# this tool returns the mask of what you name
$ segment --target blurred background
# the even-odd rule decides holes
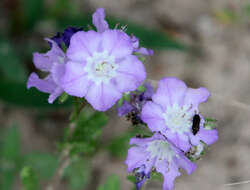
[[[204,116],[218,119],[219,140],[209,150],[202,160],[198,160],[198,168],[191,176],[183,175],[175,181],[175,190],[212,190],[233,190],[250,190],[250,183],[233,186],[223,185],[240,181],[250,180],[250,81],[250,0],[212,0],[208,1],[200,0],[98,0],[0,0],[0,190],[15,190],[24,189],[21,179],[26,177],[23,168],[27,166],[32,168],[39,180],[40,189],[44,189],[54,173],[58,163],[58,154],[72,108],[70,103],[49,105],[47,101],[48,95],[39,92],[35,89],[26,90],[26,83],[29,73],[36,70],[32,63],[32,52],[46,52],[49,48],[43,38],[53,36],[58,32],[62,32],[68,26],[80,26],[87,30],[87,25],[91,24],[91,14],[99,7],[105,8],[111,27],[117,23],[128,24],[128,33],[132,33],[140,38],[141,45],[152,48],[156,53],[148,59],[146,65],[149,79],[158,80],[165,76],[175,76],[185,81],[190,86],[194,88],[203,86],[207,88],[213,93],[207,104],[201,105],[200,110]],[[133,184],[127,180],[126,167],[124,163],[129,138],[134,135],[131,131],[130,123],[124,118],[115,117],[117,111],[113,109],[106,115],[83,116],[96,118],[101,126],[97,136],[101,136],[99,143],[103,145],[101,149],[97,151],[93,158],[76,159],[65,171],[58,189],[63,190],[85,190],[105,189],[105,184],[107,190],[127,190],[132,188]],[[152,180],[146,185],[145,190],[161,190],[161,182],[157,180]]]

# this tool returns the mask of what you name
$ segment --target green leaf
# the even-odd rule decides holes
[[[67,101],[66,103],[62,104],[55,103],[51,104],[48,103],[48,98],[49,94],[43,93],[34,88],[32,88],[28,90],[25,83],[21,83],[8,81],[1,80],[0,83],[0,99],[4,102],[12,105],[19,106],[27,108],[29,107],[34,108],[32,107],[40,108],[44,108],[48,109],[50,108],[69,107],[70,104],[71,106],[71,101]]]
[[[114,175],[111,176],[107,179],[105,184],[98,187],[98,190],[119,190],[120,188],[120,180],[118,176]]]
[[[212,118],[205,118],[204,128],[208,129],[212,130],[210,129],[215,129],[217,125],[216,124],[217,120]]]
[[[134,184],[135,182],[136,184],[136,176],[132,175],[128,175],[130,176],[127,176],[127,178],[130,182]]]
[[[7,129],[5,137],[4,137],[1,156],[2,158],[9,161],[13,161],[15,162],[19,160],[21,156],[20,149],[20,136],[19,131],[16,125],[13,125]]]
[[[106,125],[107,121],[107,116],[102,112],[92,112],[94,111],[84,109],[76,120],[76,126],[71,138],[69,140],[64,146],[66,146],[70,147],[70,154],[73,155],[79,153],[92,153],[97,149],[98,145],[98,138],[101,134],[102,132],[102,128]]]
[[[96,112],[90,113],[90,111],[85,111],[85,110],[81,112],[79,117],[76,123],[76,128],[73,133],[71,141],[76,142],[90,142],[93,140],[95,140],[101,135],[102,129],[106,124],[108,119],[104,112]]]
[[[47,153],[37,152],[33,152],[25,155],[24,159],[25,165],[28,165],[32,167],[36,173],[38,173],[40,178],[45,179],[50,179],[53,175],[57,167],[58,163],[58,159],[54,155]]]
[[[36,174],[32,168],[27,166],[25,167],[21,170],[20,177],[21,177],[21,181],[25,189],[26,190],[38,190],[39,188],[39,183],[38,178]]]
[[[21,7],[23,15],[22,15],[24,20],[25,28],[29,30],[33,28],[38,21],[43,17],[44,13],[44,0],[21,0]]]
[[[27,73],[25,68],[18,57],[18,56],[13,47],[8,41],[0,39],[0,69],[1,79],[7,79],[13,81],[25,81],[26,77],[27,77]]]
[[[67,180],[69,184],[71,190],[80,190],[84,188],[84,186],[86,186],[89,181],[91,172],[90,169],[90,164],[88,160],[77,157],[76,159],[72,161],[70,165],[65,169],[64,176]]]
[[[1,148],[0,153],[0,175],[2,179],[1,181],[0,179],[0,189],[9,190],[11,189],[15,180],[16,175],[22,163],[21,155],[20,150],[20,136],[19,131],[16,125],[13,125],[7,129],[4,133],[1,144],[0,143]]]
[[[59,102],[62,103],[66,102],[68,100],[69,96],[68,94],[64,92],[59,98]]]

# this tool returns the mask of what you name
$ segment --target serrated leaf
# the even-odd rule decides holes
[[[23,184],[25,190],[38,190],[39,188],[39,181],[37,176],[33,169],[31,167],[25,166],[27,167],[24,167],[21,171],[20,175],[22,184]]]
[[[105,184],[98,187],[98,190],[119,190],[120,188],[120,180],[118,176],[114,175],[111,176],[107,179]]]

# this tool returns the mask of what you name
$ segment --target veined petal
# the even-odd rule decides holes
[[[148,102],[143,106],[142,111],[141,117],[144,122],[147,123],[149,128],[153,131],[162,131],[166,130],[166,126],[164,120],[164,118],[162,116],[163,111],[160,106],[152,102]]]
[[[163,133],[175,146],[176,146],[185,152],[189,150],[191,147],[188,136],[183,134],[173,133],[168,130]]]
[[[88,80],[86,72],[84,70],[84,64],[82,64],[74,62],[69,62],[66,64],[65,73],[65,74],[62,80],[62,84],[61,84],[64,90],[69,94],[73,96],[82,97],[84,97],[88,91],[90,87],[90,86],[94,83],[89,80]]]
[[[195,108],[198,107],[199,104],[203,102],[207,101],[208,97],[210,96],[210,92],[205,88],[202,87],[197,89],[188,88],[186,92],[186,94],[184,100],[184,104],[188,105],[192,104]]]
[[[51,74],[53,79],[56,84],[60,86],[61,82],[62,79],[65,73],[65,66],[67,65],[63,64],[56,63],[54,64],[53,65],[51,69]]]
[[[111,84],[106,84],[102,83],[99,85],[93,84],[89,89],[87,94],[86,97],[87,100],[96,110],[101,111],[105,111],[113,106],[116,102],[118,100],[122,97],[122,93],[121,93]]]
[[[145,80],[146,76],[146,72],[143,64],[139,61],[137,57],[135,56],[129,55],[131,56],[127,56],[127,58],[120,62],[117,71],[118,72],[116,78],[115,76],[116,85],[120,92],[126,92],[136,90],[137,87]]]
[[[167,77],[169,78],[164,78],[159,81],[158,84],[158,88],[156,92],[153,96],[153,101],[160,105],[165,109],[169,106],[175,104],[182,105],[187,87],[184,82],[176,78],[172,77]]]
[[[80,31],[74,34],[71,38],[70,45],[67,51],[67,55],[71,60],[80,62],[84,61],[95,52],[97,52],[98,51],[100,47],[100,43],[101,39],[100,33],[90,30],[89,32]]]
[[[133,45],[131,42],[130,38],[127,34],[120,30],[107,30],[102,33],[102,48],[107,51],[110,55],[114,56],[116,59],[123,58],[132,54],[133,50]]]

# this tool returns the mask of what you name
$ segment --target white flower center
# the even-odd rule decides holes
[[[160,140],[156,140],[149,143],[148,144],[148,148],[147,146],[146,151],[150,152],[151,156],[151,158],[157,157],[158,160],[168,160],[166,161],[171,162],[175,153],[172,149],[168,142],[166,141]]]
[[[174,106],[168,106],[167,109],[163,114],[164,120],[165,118],[165,123],[167,126],[171,131],[171,132],[176,133],[182,134],[191,130],[192,124],[192,117],[194,114],[191,110],[190,112],[190,107],[188,106],[181,107],[176,104],[172,105]]]
[[[88,73],[87,78],[93,81],[97,84],[101,84],[103,81],[106,85],[113,77],[115,77],[117,73],[116,71],[118,67],[119,66],[115,63],[115,59],[114,56],[112,56],[108,55],[107,51],[103,51],[105,52],[95,52],[94,51],[93,56],[87,58],[87,64],[85,68],[85,71]]]

